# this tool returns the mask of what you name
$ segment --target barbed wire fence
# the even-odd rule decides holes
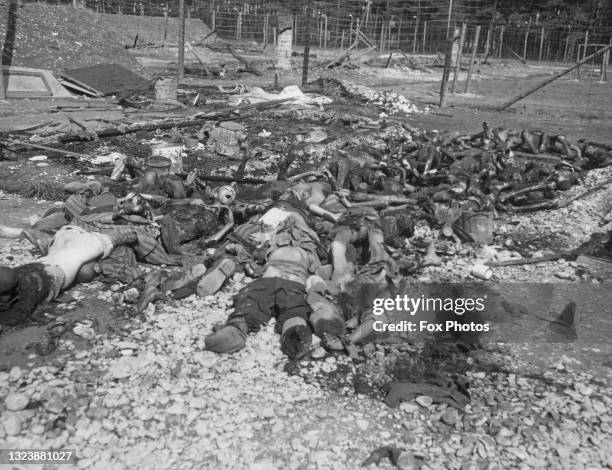
[[[480,13],[480,8],[470,6],[470,1],[464,2],[453,9],[453,0],[416,0],[400,2],[395,9],[377,10],[369,0],[336,0],[305,2],[290,1],[282,4],[265,1],[210,0],[186,0],[186,19],[200,19],[223,40],[274,44],[279,27],[279,16],[290,16],[294,47],[304,46],[307,36],[311,48],[347,50],[350,46],[359,49],[374,46],[377,51],[398,51],[415,54],[443,54],[446,49],[447,39],[456,26],[466,23],[464,52],[469,53],[476,47],[476,53],[491,59],[548,62],[576,62],[599,48],[612,43],[612,28],[590,28],[582,24],[545,24],[531,17],[528,21],[474,20]],[[176,37],[174,21],[167,20],[178,17],[178,3],[149,0],[43,0],[50,4],[72,4],[100,14],[149,17],[156,17],[148,22],[124,20],[126,32],[143,37],[156,29],[156,37]],[[609,65],[609,55],[603,55],[578,71],[578,78],[593,75]],[[479,25],[481,30],[476,42],[475,32]]]

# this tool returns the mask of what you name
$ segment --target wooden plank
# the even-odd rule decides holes
[[[351,50],[358,46],[358,41],[355,41],[346,51],[337,58],[328,63],[325,67],[326,68],[330,68],[334,66],[334,65],[338,65],[342,63],[350,54]]]
[[[58,80],[62,85],[68,89],[73,90],[81,94],[92,97],[99,97],[99,94],[87,88],[81,86],[77,84],[60,78]]]
[[[508,50],[518,59],[524,64],[526,63],[525,59],[522,57],[511,48],[505,44],[502,45]]]
[[[239,54],[234,51],[231,45],[228,44],[227,47],[228,52],[240,62],[245,66],[246,70],[253,74],[257,76],[261,76],[261,72],[254,67],[250,62]]]
[[[205,71],[207,76],[211,76],[210,70],[209,70],[204,62],[199,55],[187,40],[186,44],[190,51],[196,58],[200,64],[201,64]]]
[[[0,141],[4,143],[13,146],[20,146],[53,152],[59,153],[67,156],[86,159],[90,158],[90,155],[72,152],[47,146],[26,142],[6,140],[0,140]]]
[[[356,60],[370,53],[371,52],[376,49],[376,46],[372,46],[367,49],[354,57],[349,59],[349,62],[351,62]]]

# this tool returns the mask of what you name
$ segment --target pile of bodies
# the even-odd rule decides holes
[[[337,296],[353,292],[368,296],[380,295],[399,276],[409,274],[420,267],[439,262],[433,249],[425,256],[406,257],[404,240],[413,234],[416,221],[424,219],[441,230],[441,235],[457,241],[478,241],[462,223],[466,216],[502,210],[533,210],[558,206],[557,190],[567,189],[578,181],[577,172],[608,165],[612,160],[607,148],[589,143],[571,144],[562,135],[491,128],[485,123],[480,133],[468,137],[454,133],[429,135],[410,131],[396,123],[388,123],[400,130],[381,155],[355,157],[349,148],[337,149],[322,168],[291,177],[288,170],[299,149],[299,141],[289,150],[287,160],[280,165],[279,178],[269,183],[269,198],[255,201],[236,202],[235,185],[212,188],[199,180],[196,171],[181,175],[161,174],[128,157],[118,164],[112,178],[119,179],[124,171],[133,174],[128,193],[118,197],[100,182],[70,183],[66,188],[73,193],[61,209],[53,209],[31,227],[16,232],[31,241],[44,255],[37,261],[13,268],[0,267],[0,324],[20,324],[29,320],[39,303],[56,298],[73,284],[98,279],[140,289],[136,310],[142,313],[150,303],[169,297],[180,299],[194,294],[205,296],[216,293],[236,271],[254,279],[235,295],[233,310],[226,321],[206,337],[207,349],[221,353],[232,353],[242,348],[248,336],[274,317],[282,349],[290,358],[301,358],[309,352],[314,332],[329,349],[349,349],[371,333],[371,312],[338,305]],[[204,258],[195,260],[189,251],[195,242],[206,250]],[[246,158],[253,154],[242,141],[238,150]],[[15,233],[5,226],[0,233]],[[161,266],[144,268],[139,263]],[[183,266],[172,270],[167,266]]]

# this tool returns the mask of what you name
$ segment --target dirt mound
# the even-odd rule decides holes
[[[138,45],[155,44],[173,44],[175,47],[178,43],[179,27],[179,22],[178,18],[153,17],[151,16],[107,14],[101,13],[96,16],[104,21],[115,31],[117,39],[124,45],[133,45],[136,34],[138,35]],[[185,40],[193,44],[199,42],[211,33],[210,28],[199,19],[185,18]]]
[[[0,0],[0,43],[5,43],[3,52],[4,64],[49,69],[56,72],[63,70],[105,63],[116,63],[141,74],[145,74],[145,70],[115,37],[108,25],[93,12],[68,6],[55,6],[37,3],[28,3],[16,8],[8,6],[6,1]]]

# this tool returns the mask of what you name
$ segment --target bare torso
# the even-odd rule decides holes
[[[309,268],[312,265],[311,254],[299,247],[288,246],[286,247],[281,247],[273,251],[269,256],[262,277],[277,277],[293,281],[305,285],[307,280],[310,275]]]

